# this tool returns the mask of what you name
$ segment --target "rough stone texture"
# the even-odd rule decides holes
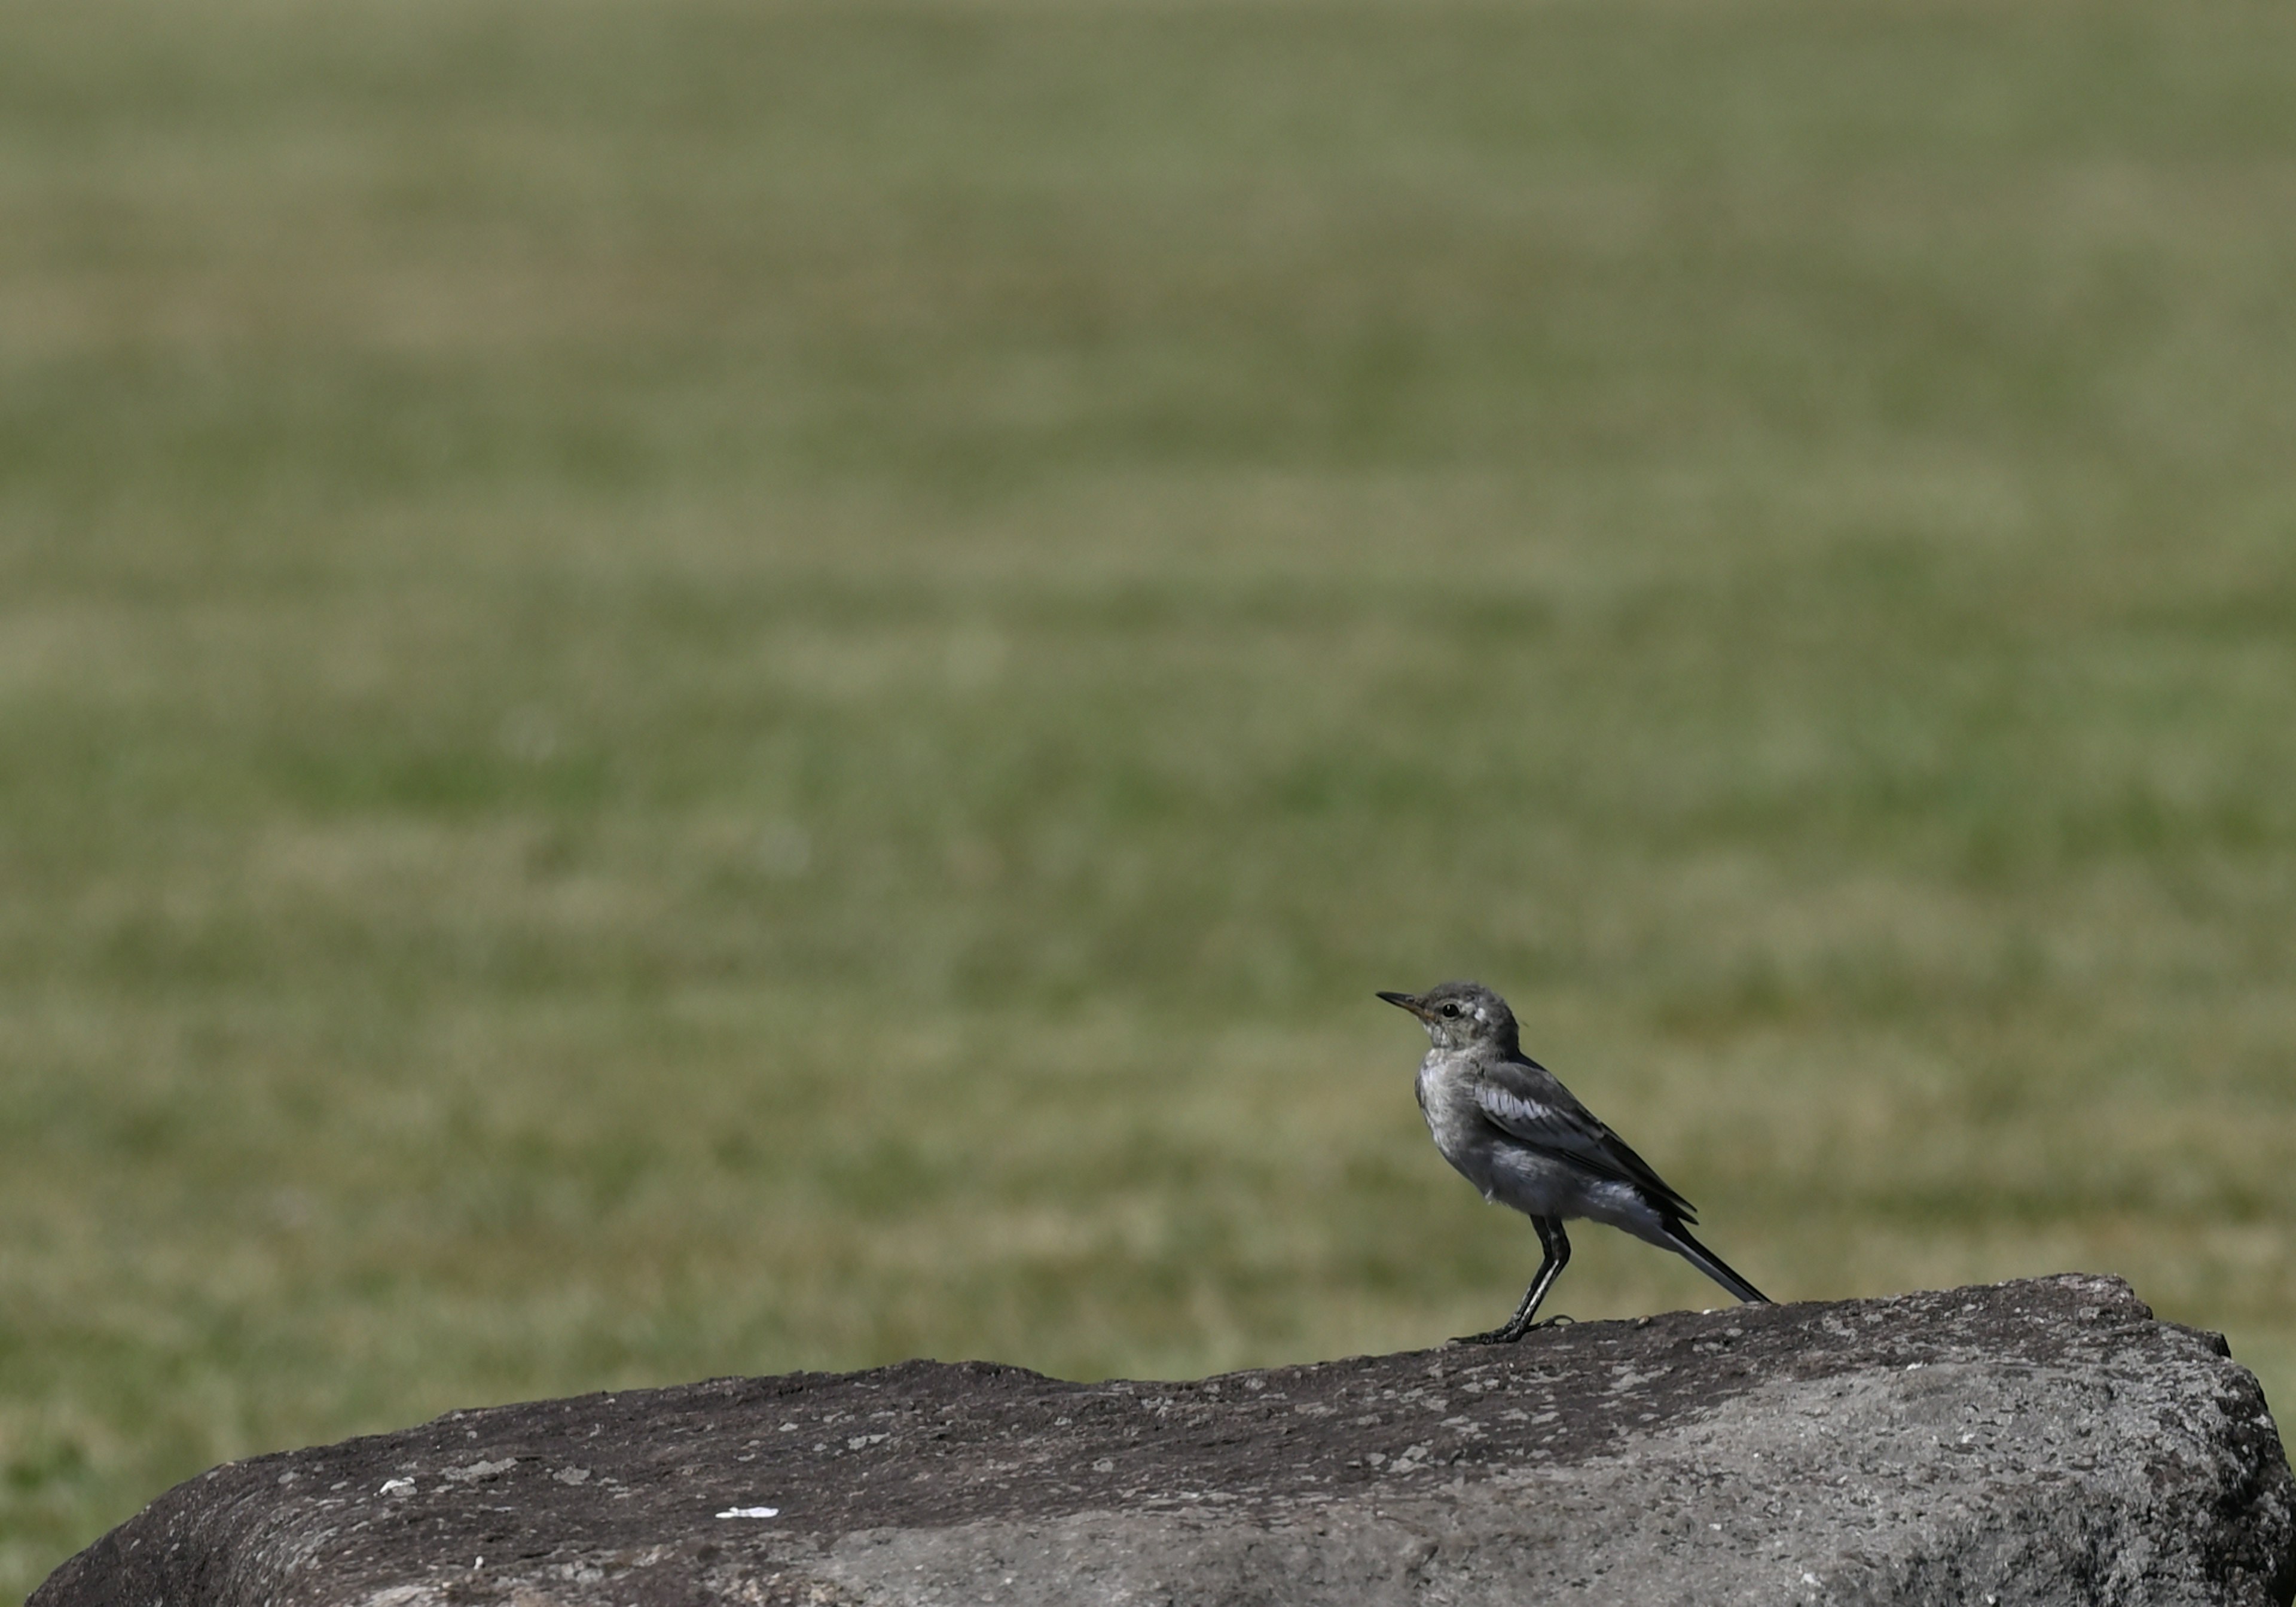
[[[914,1363],[853,1375],[797,1374],[457,1413],[411,1431],[225,1465],[178,1487],[57,1570],[29,1607],[712,1607],[716,1604],[1682,1602],[2286,1603],[2296,1587],[2296,1488],[2257,1383],[2214,1336],[2158,1322],[2118,1280],[2069,1276],[1876,1301],[1752,1308],[1546,1329],[1510,1349],[1453,1349],[1172,1382],[1063,1383],[1006,1366]]]

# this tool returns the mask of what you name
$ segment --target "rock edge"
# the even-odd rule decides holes
[[[58,1569],[27,1607],[683,1607],[1073,1602],[1322,1603],[1535,1601],[2286,1604],[2296,1591],[2296,1486],[2259,1386],[2216,1336],[2159,1322],[2120,1280],[2070,1275],[1879,1300],[1737,1308],[1540,1330],[1518,1346],[1362,1357],[1183,1382],[1066,1383],[1008,1366],[914,1362],[855,1374],[798,1373],[458,1412],[407,1431],[226,1464],[177,1487]]]

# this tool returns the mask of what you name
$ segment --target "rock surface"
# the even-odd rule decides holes
[[[411,1431],[226,1464],[178,1487],[59,1569],[28,1607],[697,1607],[890,1603],[1533,1602],[2286,1603],[2296,1587],[2296,1488],[2257,1383],[2213,1336],[2161,1323],[2116,1279],[2067,1276],[1882,1300],[1731,1309],[1539,1330],[1520,1345],[1360,1358],[1179,1383],[1068,1384],[1005,1366],[912,1363],[854,1375],[799,1374],[460,1412]]]

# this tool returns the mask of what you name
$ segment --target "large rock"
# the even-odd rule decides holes
[[[2158,1322],[2120,1281],[2066,1276],[1885,1300],[1755,1308],[1544,1329],[1512,1349],[1452,1349],[1171,1382],[1064,1383],[1005,1366],[914,1363],[852,1375],[793,1374],[457,1413],[407,1431],[225,1465],[180,1486],[62,1567],[29,1607],[417,1607],[463,1602],[520,1607],[702,1607],[706,1604],[1521,1602],[2287,1603],[2296,1583],[2296,1488],[2257,1383],[2214,1336]]]

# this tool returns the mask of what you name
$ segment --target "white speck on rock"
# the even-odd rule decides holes
[[[768,1506],[752,1506],[749,1507],[736,1507],[719,1512],[715,1515],[720,1520],[737,1519],[770,1519],[779,1515],[779,1509]]]

